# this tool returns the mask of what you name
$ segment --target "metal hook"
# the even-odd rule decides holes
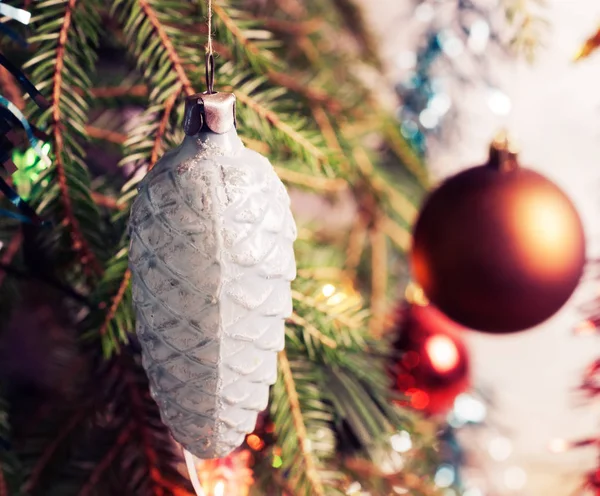
[[[214,84],[215,66],[214,57],[212,52],[208,52],[206,55],[205,67],[206,69],[206,76],[207,94],[215,94],[214,88]]]

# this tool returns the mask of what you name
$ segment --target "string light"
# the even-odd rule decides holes
[[[525,487],[527,480],[527,476],[525,472],[522,468],[518,467],[511,467],[505,471],[504,476],[504,482],[507,488],[513,490],[519,490]]]
[[[260,437],[255,434],[250,434],[249,436],[248,434],[246,441],[249,447],[254,450],[256,451],[260,451],[265,445],[265,443]]]
[[[283,461],[281,457],[278,455],[274,455],[273,458],[272,466],[275,468],[279,468],[283,465]]]
[[[512,452],[512,446],[511,441],[504,437],[498,437],[491,440],[489,446],[489,451],[490,455],[494,460],[499,461],[503,461],[507,460],[510,456]]]
[[[453,414],[458,420],[463,422],[480,423],[484,420],[487,414],[487,406],[481,401],[469,394],[461,394],[456,398],[454,407]]]
[[[329,284],[325,284],[322,289],[322,294],[327,298],[331,296],[335,293],[336,289],[334,285],[327,283]]]
[[[570,446],[570,443],[564,439],[558,438],[557,439],[553,439],[549,444],[549,450],[554,453],[562,453],[568,450]]]
[[[348,495],[355,495],[359,494],[362,488],[361,484],[359,482],[355,481],[349,485],[347,490],[346,493]]]
[[[487,94],[487,104],[491,111],[497,115],[504,116],[509,114],[512,107],[512,103],[510,98],[506,94],[500,90],[496,88],[489,88]]]
[[[402,431],[393,435],[390,440],[392,448],[396,451],[400,453],[404,453],[412,449],[412,441],[411,437],[409,433],[405,431]]]
[[[405,297],[406,301],[413,305],[426,306],[430,303],[429,302],[422,288],[417,284],[411,281],[407,286],[405,293]]]
[[[213,492],[213,496],[224,496],[225,492],[225,483],[222,481],[217,481],[215,485]]]
[[[458,364],[460,360],[459,352],[455,343],[452,339],[447,336],[439,335],[435,335],[428,338],[425,344],[425,350],[431,362],[433,368],[440,373],[446,373],[453,370]]]
[[[449,488],[455,481],[456,477],[456,473],[454,467],[450,465],[443,465],[438,468],[434,478],[434,481],[437,486],[441,488]]]
[[[361,296],[355,289],[352,281],[348,279],[343,279],[338,285],[328,282],[323,285],[320,292],[325,299],[326,304],[333,307],[343,304],[349,307],[353,305],[361,303]]]
[[[596,325],[593,321],[589,320],[585,320],[579,324],[575,328],[575,334],[583,336],[588,335],[594,335],[597,333],[597,329]]]

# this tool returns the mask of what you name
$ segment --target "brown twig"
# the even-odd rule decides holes
[[[262,142],[258,140],[250,138],[245,136],[241,136],[240,138],[247,147],[257,152],[265,155],[269,154],[271,150],[268,144]]]
[[[250,41],[246,37],[233,20],[226,12],[222,7],[216,4],[212,4],[214,14],[218,16],[225,26],[227,30],[231,32],[232,35],[250,52],[255,55],[259,55],[260,51],[256,45]]]
[[[154,10],[151,6],[148,0],[138,0],[138,4],[152,25],[168,55],[169,58],[184,91],[189,96],[195,94],[190,81],[183,67],[181,60],[172,43],[164,27],[158,18]]]
[[[326,22],[322,19],[317,19],[317,18],[299,22],[297,21],[291,21],[269,17],[269,18],[260,19],[265,28],[271,31],[279,32],[287,36],[305,36],[313,33],[319,30]]]
[[[288,169],[280,167],[274,166],[274,169],[282,181],[308,187],[314,190],[319,190],[334,193],[342,192],[348,189],[348,184],[343,178],[329,178],[312,176]]]
[[[328,147],[335,151],[342,152],[342,149],[338,140],[334,129],[325,111],[319,105],[311,105],[313,116],[323,135],[326,143]]]
[[[306,8],[300,0],[275,0],[277,7],[287,14],[296,19],[302,18],[306,16]]]
[[[61,131],[62,127],[60,102],[63,88],[63,72],[66,52],[66,44],[72,21],[73,12],[75,8],[77,0],[69,0],[66,7],[61,29],[59,33],[56,49],[55,68],[52,85],[52,116],[54,124],[52,132],[54,138],[55,164],[57,172],[61,198],[65,212],[65,216],[67,223],[70,227],[73,248],[76,253],[80,253],[80,260],[88,275],[101,274],[103,269],[91,249],[81,231],[79,223],[74,213],[69,193],[69,188],[63,158],[64,143]]]
[[[388,275],[386,237],[377,218],[369,233],[371,245],[371,257],[372,255],[371,270],[372,274],[371,281],[371,307],[372,317],[370,321],[370,331],[373,336],[377,337],[381,336],[386,309],[386,295]]]
[[[148,87],[143,84],[137,84],[139,85],[108,87],[97,87],[90,90],[91,95],[98,98],[110,98],[122,96],[146,96],[148,93]]]
[[[81,489],[78,494],[81,496],[86,496],[94,489],[101,477],[128,440],[132,435],[134,426],[134,422],[130,421],[121,432],[117,438],[114,444],[95,467],[86,484]]]
[[[299,399],[290,365],[285,350],[279,353],[279,366],[281,370],[286,391],[287,391],[291,412],[299,446],[302,453],[306,470],[306,476],[312,488],[312,494],[316,496],[324,496],[325,492],[316,469],[309,445],[308,440],[308,436],[304,422]]]
[[[90,125],[86,125],[85,129],[88,135],[93,138],[110,142],[117,144],[123,144],[127,139],[127,135],[121,133],[108,130],[100,128]]]
[[[105,317],[105,318],[99,332],[101,336],[105,335],[109,325],[113,319],[124,296],[129,284],[131,277],[131,273],[129,269],[127,269],[124,274],[121,283],[117,292],[115,296],[112,301],[111,306]]]
[[[158,156],[161,150],[162,141],[173,107],[180,92],[179,88],[169,96],[165,103],[163,111],[163,115],[160,122],[155,136],[149,164],[148,171],[152,169],[158,160]]]
[[[11,73],[7,69],[0,65],[0,86],[5,96],[16,106],[21,110],[25,109],[25,102],[23,98],[22,93],[19,87]]]
[[[364,149],[360,147],[356,147],[353,151],[353,156],[356,164],[363,175],[365,180],[377,194],[377,196],[387,198],[391,207],[409,223],[413,222],[417,215],[418,211],[414,205],[380,177],[376,176],[373,164]]]
[[[382,216],[380,220],[380,225],[382,230],[402,251],[407,252],[410,248],[412,238],[410,232],[402,227],[396,222],[386,216]]]
[[[97,192],[92,192],[92,198],[97,205],[110,209],[117,210],[123,210],[127,207],[125,204],[120,204],[116,198],[111,197],[101,194]]]
[[[292,290],[292,295],[293,299],[315,308],[325,314],[334,321],[335,321],[340,325],[353,329],[359,328],[361,324],[358,320],[354,320],[341,313],[331,314],[331,308],[325,304],[317,301],[313,298],[297,291]]]
[[[291,75],[272,70],[268,70],[267,75],[270,81],[275,84],[286,88],[305,97],[313,103],[320,103],[333,113],[339,113],[343,107],[342,103],[337,100],[326,91],[302,82],[299,75]]]
[[[308,100],[314,103],[319,103],[328,109],[331,113],[337,113],[341,111],[343,107],[342,103],[333,97],[326,91],[302,82],[302,74],[286,74],[270,69],[266,69],[266,75],[270,82],[288,89],[304,97]],[[233,59],[232,51],[225,45],[217,42],[213,42],[214,49],[222,56],[226,59]],[[258,51],[254,44],[251,45]],[[250,45],[250,41],[245,42]]]
[[[59,432],[55,439],[47,446],[35,465],[28,480],[25,485],[25,493],[31,493],[39,481],[39,479],[48,462],[53,456],[57,448],[68,435],[77,425],[82,420],[86,413],[86,408],[79,408],[71,417],[70,419]]]
[[[307,321],[295,312],[287,319],[292,323],[304,328],[309,334],[320,341],[325,345],[331,348],[337,348],[337,343],[331,338],[325,335],[314,326]]]
[[[348,244],[346,252],[346,263],[345,265],[352,278],[354,278],[363,253],[368,229],[369,219],[364,215],[358,215],[356,221],[353,225],[348,240]]]
[[[234,91],[238,100],[253,110],[258,115],[267,121],[282,132],[288,135],[291,139],[300,144],[312,155],[319,161],[325,160],[324,154],[309,141],[300,133],[294,129],[288,124],[282,121],[278,115],[274,112],[260,104],[249,95],[240,91]]]

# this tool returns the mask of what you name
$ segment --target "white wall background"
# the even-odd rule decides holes
[[[431,160],[432,171],[438,178],[464,167],[480,163],[485,158],[489,142],[501,126],[507,126],[520,145],[522,162],[554,179],[573,199],[583,218],[589,242],[589,256],[600,256],[600,54],[577,64],[571,62],[573,55],[600,21],[600,0],[548,0],[546,15],[552,26],[546,46],[539,54],[533,66],[516,62],[498,61],[495,77],[503,83],[499,86],[512,98],[512,110],[509,116],[500,118],[491,113],[485,102],[484,92],[469,91],[461,103],[461,120],[454,124],[460,129],[460,140],[437,150]],[[577,439],[600,431],[600,409],[588,406],[582,407],[575,404],[573,391],[581,377],[582,369],[600,354],[598,338],[573,336],[572,329],[582,318],[575,305],[599,294],[600,284],[584,283],[571,302],[560,314],[538,329],[508,337],[492,337],[473,333],[469,338],[476,378],[493,387],[498,400],[497,415],[511,432],[514,443],[513,459],[527,471],[528,481],[526,489],[512,493],[527,496],[568,496],[576,488],[583,470],[593,466],[598,454],[592,449],[558,455],[548,452],[548,442],[555,438]],[[401,51],[410,48],[414,32],[410,20],[411,1],[407,0],[363,0],[375,31],[379,35],[384,58],[389,64],[392,77],[397,70],[395,64]]]

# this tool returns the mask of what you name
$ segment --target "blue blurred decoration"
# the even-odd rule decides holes
[[[453,409],[448,415],[446,424],[441,431],[438,437],[439,442],[440,464],[435,475],[434,481],[438,487],[453,490],[455,495],[461,495],[471,488],[466,485],[463,479],[462,471],[466,461],[466,456],[464,448],[460,443],[457,436],[460,429],[467,427],[480,427],[485,425],[487,421],[487,406],[483,399],[474,393],[466,393],[458,396]]]
[[[397,84],[396,91],[401,101],[397,114],[403,135],[420,155],[426,155],[428,142],[432,138],[439,140],[447,135],[447,124],[455,119],[458,110],[454,100],[456,89],[475,82],[484,82],[490,91],[496,91],[488,99],[496,99],[488,104],[492,112],[501,115],[506,113],[507,102],[497,100],[505,94],[498,95],[498,90],[489,82],[488,51],[495,49],[503,50],[503,43],[498,33],[501,26],[493,26],[490,20],[503,17],[497,15],[502,9],[501,5],[488,6],[480,5],[477,0],[418,0],[411,21],[419,23],[423,26],[420,43],[414,52],[399,53],[398,64],[406,73],[404,79]]]

